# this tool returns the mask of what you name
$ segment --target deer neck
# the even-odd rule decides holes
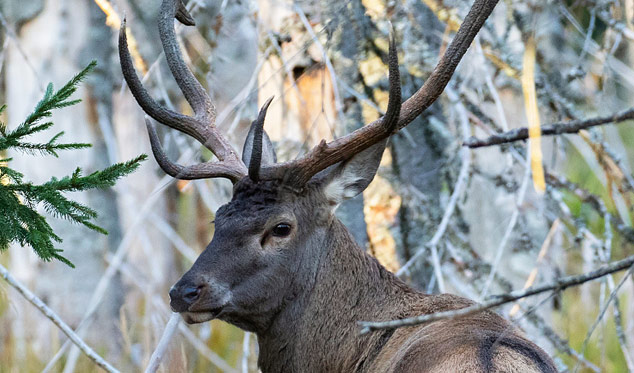
[[[315,250],[318,255],[306,258],[312,262],[305,265],[312,270],[298,275],[303,283],[296,297],[282,309],[266,332],[257,334],[260,347],[259,364],[263,372],[294,371],[354,371],[360,368],[367,360],[371,360],[389,338],[391,332],[360,336],[357,321],[368,320],[389,319],[403,314],[402,305],[407,304],[402,300],[410,296],[421,296],[380,265],[374,258],[360,249],[344,225],[335,218],[327,230],[323,246]]]

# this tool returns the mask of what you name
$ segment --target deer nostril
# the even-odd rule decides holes
[[[192,303],[197,300],[201,292],[202,286],[197,286],[199,287],[188,287],[184,288],[182,293],[183,295],[183,300],[191,304]]]
[[[176,284],[169,292],[170,300],[170,306],[174,312],[184,312],[188,310],[200,297],[203,289],[205,285],[194,286],[185,284],[184,285],[180,285]]]

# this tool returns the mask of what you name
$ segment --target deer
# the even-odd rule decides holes
[[[374,178],[389,137],[411,122],[439,97],[475,36],[496,5],[497,0],[475,0],[470,11],[433,72],[414,95],[402,103],[398,61],[395,38],[391,31],[388,56],[389,94],[387,110],[381,118],[331,142],[324,141],[305,154],[291,161],[278,163],[273,146],[263,127],[267,110],[273,98],[265,102],[250,128],[240,157],[215,125],[215,107],[210,97],[184,62],[175,33],[174,20],[193,27],[195,21],[180,0],[163,0],[159,14],[158,27],[167,63],[176,82],[195,114],[188,116],[161,106],[147,92],[136,73],[127,45],[125,19],[122,24],[119,37],[120,62],[125,80],[140,107],[151,119],[193,137],[212,152],[218,160],[187,166],[172,162],[165,154],[153,123],[146,119],[151,148],[158,165],[172,177],[185,180],[224,178],[233,182],[233,198],[216,212],[214,237],[192,266],[169,291],[171,309],[191,324],[219,319],[256,334],[259,348],[258,365],[263,372],[557,372],[555,365],[547,353],[525,337],[519,329],[493,311],[485,311],[455,319],[446,319],[409,327],[383,330],[360,334],[359,320],[391,320],[463,308],[475,304],[470,300],[451,294],[426,294],[410,287],[357,245],[351,234],[333,213],[340,203],[361,193]]]

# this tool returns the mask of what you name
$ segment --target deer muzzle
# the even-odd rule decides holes
[[[205,281],[199,282],[189,279],[183,278],[170,289],[170,305],[172,310],[181,314],[184,320],[189,323],[198,323],[207,321],[218,317],[229,302],[231,298],[231,292],[226,287],[214,282]]]

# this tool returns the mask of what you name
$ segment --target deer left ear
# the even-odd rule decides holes
[[[322,185],[323,191],[330,204],[334,207],[338,206],[341,202],[354,197],[363,192],[373,179],[377,171],[385,148],[387,143],[387,139],[378,143],[355,155],[351,158],[327,169],[322,179],[323,181]]]

